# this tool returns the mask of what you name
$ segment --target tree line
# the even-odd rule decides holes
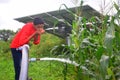
[[[15,32],[11,30],[7,30],[3,29],[4,30],[0,30],[0,40],[7,41],[15,34]]]

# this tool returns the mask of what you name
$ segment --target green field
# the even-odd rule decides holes
[[[32,80],[64,80],[64,74],[65,68],[63,67],[67,64],[61,62],[55,61],[38,61],[34,62],[31,62],[29,63],[28,76],[32,78],[34,79]],[[62,43],[63,41],[62,39],[55,36],[48,34],[46,34],[42,36],[41,43],[38,45],[33,45],[31,41],[30,45],[29,56],[30,58],[34,57],[39,58],[44,57],[48,57],[53,56],[51,57],[55,57],[57,56],[50,55],[50,52],[51,48]],[[14,80],[14,69],[13,64],[12,57],[9,47],[10,41],[6,42],[2,41],[0,41],[0,80]],[[74,80],[74,67],[73,65],[69,65],[68,70],[69,74],[68,72],[66,79],[67,77],[67,80]]]
[[[84,16],[80,22],[79,17],[78,15],[74,15],[74,13],[70,12],[74,16],[76,20],[72,20],[72,32],[70,35],[70,44],[68,45],[65,44],[65,40],[52,35],[47,33],[41,36],[41,43],[38,45],[33,45],[31,41],[30,43],[29,56],[31,58],[55,57],[64,58],[68,58],[73,61],[77,62],[80,66],[76,67],[72,65],[56,61],[43,61],[31,62],[29,63],[28,76],[33,78],[33,80],[120,80],[120,10],[118,5],[114,3],[113,5],[117,11],[116,15],[112,16],[104,15],[106,16],[101,16],[100,20],[102,20],[100,22],[96,20],[96,16],[94,16],[90,19],[88,21]],[[14,80],[14,76],[13,63],[9,47],[11,39],[8,42],[0,41],[0,80]],[[86,25],[87,22],[91,22],[92,25]],[[118,23],[115,22],[118,21]]]

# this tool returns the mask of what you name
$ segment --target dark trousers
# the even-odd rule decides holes
[[[20,50],[16,50],[16,48],[11,48],[12,55],[14,64],[15,76],[15,80],[19,80],[19,78],[21,67],[22,54],[22,51]]]

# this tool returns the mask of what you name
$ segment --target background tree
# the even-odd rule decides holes
[[[0,30],[0,40],[7,41],[14,35],[14,32],[12,30],[8,30],[2,29],[4,30]]]

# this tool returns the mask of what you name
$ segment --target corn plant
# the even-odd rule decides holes
[[[76,74],[75,75],[75,80],[119,80],[120,78],[120,57],[120,19],[120,11],[119,6],[115,3],[114,2],[115,9],[116,7],[117,12],[115,16],[109,16],[105,15],[102,19],[103,20],[99,22],[96,20],[96,16],[94,16],[90,19],[88,20],[85,18],[79,18],[80,14],[78,15],[74,13],[71,14],[75,14],[75,20],[73,20],[72,27],[72,34],[70,34],[70,39],[71,41],[70,46],[63,44],[65,45],[61,47],[65,47],[61,50],[63,55],[68,57],[72,60],[75,61],[80,64],[75,70]],[[87,25],[86,25],[87,22],[91,22],[93,24]],[[62,50],[66,49],[68,50],[64,51]],[[82,7],[82,4],[79,6]],[[65,71],[64,74],[66,75]],[[63,79],[66,80],[66,78]]]

